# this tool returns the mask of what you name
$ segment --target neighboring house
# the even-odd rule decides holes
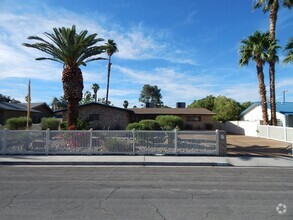
[[[53,117],[54,115],[54,113],[50,107],[44,102],[40,103],[31,103],[31,109],[35,110],[40,112],[40,114],[33,115],[32,117],[33,123],[40,123],[41,119],[44,117]],[[27,103],[22,103],[20,104],[24,105],[26,109],[27,107]]]
[[[277,101],[276,106],[276,110],[277,122],[278,126],[280,126],[293,127],[293,102],[286,102],[282,103]],[[254,103],[245,110],[240,114],[240,120],[247,121],[255,121],[259,123],[260,125],[263,124],[262,117],[261,103],[259,102],[255,102],[257,103]],[[268,103],[268,110],[269,120],[270,118],[270,106]]]
[[[27,108],[25,105],[13,103],[4,102],[0,102],[0,124],[4,125],[6,120],[10,118],[15,117],[27,116]],[[34,118],[38,118],[42,113],[39,111],[32,109],[31,110],[31,117]],[[34,123],[35,123],[34,119],[33,122]]]
[[[180,108],[138,108],[128,109],[105,105],[100,103],[96,103],[95,102],[84,104],[79,106],[79,117],[83,120],[90,121],[94,129],[110,130],[125,129],[129,123],[136,122],[146,119],[155,119],[159,115],[175,115],[180,117],[184,120],[185,129],[205,129],[213,125],[213,121],[212,116],[216,114],[204,108],[185,108],[185,106]],[[54,112],[57,118],[62,118],[63,121],[67,120],[67,109],[62,109]]]
[[[134,116],[133,121],[138,122],[145,119],[155,119],[157,116],[162,115],[175,115],[181,117],[183,120],[185,129],[191,130],[206,129],[211,129],[213,124],[213,121],[212,116],[216,114],[212,112],[207,109],[203,108],[186,108],[183,107],[179,108],[136,108],[130,109],[134,112]]]
[[[116,130],[125,129],[128,124],[131,120],[133,113],[133,111],[127,109],[115,107],[113,106],[108,106],[100,103],[96,103],[92,102],[92,103],[83,104],[79,106],[79,116],[81,120],[86,121],[90,121],[93,128],[93,129],[104,130]],[[67,120],[67,109],[62,109],[54,112],[57,118],[62,118],[63,121]]]

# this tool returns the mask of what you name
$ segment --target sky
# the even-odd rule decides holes
[[[76,25],[77,31],[88,30],[90,34],[96,33],[106,41],[112,38],[117,44],[119,51],[112,56],[112,68],[111,73],[109,99],[115,106],[122,107],[124,99],[129,102],[129,107],[136,106],[140,107],[139,96],[144,84],[157,85],[161,90],[162,100],[166,106],[175,107],[177,102],[185,102],[189,104],[196,100],[201,99],[209,95],[223,95],[234,99],[239,102],[252,101],[259,101],[258,84],[255,63],[251,62],[248,66],[242,67],[238,65],[239,56],[238,51],[242,40],[257,30],[267,31],[269,27],[269,14],[263,14],[261,10],[252,10],[253,0],[225,0],[221,1],[209,0],[202,1],[188,0],[90,0],[1,0],[0,5],[0,93],[24,102],[24,98],[27,94],[27,83],[31,80],[32,102],[46,102],[50,104],[53,98],[62,96],[63,92],[61,80],[63,65],[50,61],[35,61],[36,57],[45,56],[40,51],[22,46],[22,43],[32,43],[27,37],[33,35],[44,37],[43,32],[52,32],[53,27],[69,27]],[[84,79],[84,92],[91,89],[93,83],[98,83],[100,87],[98,98],[106,97],[107,61],[100,60],[81,67]],[[293,101],[293,64],[284,65],[281,61],[276,67],[276,101],[282,101],[283,91],[286,91],[286,101]],[[277,37],[280,45],[284,47],[289,38],[293,36],[293,10],[281,9],[278,14],[277,31]],[[266,83],[269,91],[267,64],[264,68]],[[285,54],[282,48],[279,52],[280,60],[284,58]]]

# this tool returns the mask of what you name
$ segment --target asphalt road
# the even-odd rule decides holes
[[[199,167],[51,167],[24,167],[2,166],[0,170],[0,219],[71,219],[153,219],[223,219],[227,220],[232,219],[258,219],[293,219],[293,169],[277,168],[243,168]],[[277,213],[276,207],[279,203],[286,205],[286,211],[281,204],[279,211],[284,214]]]

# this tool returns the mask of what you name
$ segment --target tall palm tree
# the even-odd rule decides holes
[[[105,49],[108,55],[108,69],[107,82],[106,99],[106,105],[108,105],[109,86],[110,77],[111,65],[112,65],[111,60],[111,56],[115,53],[119,51],[115,42],[113,41],[115,40],[108,39],[108,41],[105,46]]]
[[[249,61],[252,60],[256,62],[257,76],[258,76],[259,84],[259,90],[261,101],[262,112],[263,118],[263,124],[266,125],[268,124],[267,102],[266,97],[266,87],[264,81],[263,65],[270,59],[270,55],[269,51],[271,46],[271,42],[270,40],[269,33],[262,33],[258,31],[256,31],[253,35],[247,36],[249,37],[241,41],[242,44],[240,48],[240,57],[241,57],[239,61],[240,66],[247,65],[248,65]]]
[[[70,28],[53,28],[53,33],[49,33],[45,32],[44,34],[51,42],[47,41],[40,37],[36,36],[31,36],[27,38],[30,40],[36,40],[37,42],[32,44],[24,43],[24,46],[40,50],[49,55],[49,57],[44,57],[36,58],[36,60],[49,60],[59,62],[63,64],[62,80],[64,93],[64,96],[68,103],[67,110],[67,116],[68,126],[74,129],[76,124],[79,113],[78,108],[79,102],[82,98],[83,82],[82,72],[79,67],[81,65],[86,66],[86,63],[92,61],[102,59],[96,56],[104,52],[103,46],[97,46],[96,43],[104,40],[101,38],[96,38],[97,34],[88,35],[87,29],[77,34],[75,24]]]
[[[286,56],[284,60],[284,64],[285,63],[293,62],[293,37],[291,37],[288,42],[285,48],[285,51],[288,51]]]
[[[92,86],[92,90],[93,88],[95,102],[97,102],[97,93],[100,88],[98,84],[96,83],[95,82]]]
[[[255,2],[254,9],[262,7],[262,12],[266,12],[270,11],[270,38],[272,41],[276,40],[275,34],[276,30],[277,16],[280,5],[280,2],[282,2],[283,7],[289,8],[293,7],[293,0],[254,0]],[[271,124],[273,125],[277,125],[276,111],[275,90],[275,63],[276,63],[273,59],[269,61],[269,65],[270,85],[270,94],[271,114]],[[274,56],[272,53],[272,57]]]

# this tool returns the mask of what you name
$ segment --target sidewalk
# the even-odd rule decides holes
[[[21,155],[12,155],[10,156],[0,156],[0,166],[3,165],[122,165],[157,166],[224,166],[247,167],[293,167],[293,157],[254,157],[250,156],[226,157],[202,156],[128,156],[54,156],[43,156]]]

